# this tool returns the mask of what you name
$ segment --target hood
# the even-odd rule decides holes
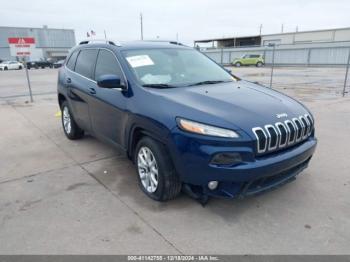
[[[161,102],[163,108],[167,108],[173,115],[200,122],[233,129],[251,130],[252,127],[261,126],[282,121],[308,113],[307,109],[300,103],[289,97],[271,89],[249,82],[241,80],[241,81],[210,85],[174,88],[172,89],[152,89],[152,92],[164,98]],[[278,118],[276,114],[283,114],[283,118]]]

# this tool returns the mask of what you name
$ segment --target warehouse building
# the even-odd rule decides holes
[[[266,64],[271,64],[273,60],[275,65],[288,66],[292,65],[299,66],[330,66],[337,65],[342,66],[347,64],[350,53],[350,27],[334,29],[298,32],[239,37],[206,39],[202,40],[196,40],[194,44],[199,46],[201,51],[220,64],[230,64],[235,59],[247,55],[262,55]]]
[[[35,38],[35,48],[32,53],[29,59],[32,60],[51,60],[55,61],[65,58],[72,47],[76,45],[75,34],[74,30],[70,29],[58,29],[48,28],[46,25],[41,28],[35,28],[13,27],[0,27],[0,60],[17,60],[16,57],[11,56],[8,38],[19,37],[31,37]]]
[[[328,42],[326,43],[337,42],[350,41],[350,27],[346,28],[342,28],[321,30],[308,31],[294,32],[274,34],[243,36],[237,37],[217,38],[198,40],[194,41],[195,46],[201,45],[212,48],[241,47],[250,46],[266,46],[271,43],[279,45],[284,45],[307,44],[317,43]]]

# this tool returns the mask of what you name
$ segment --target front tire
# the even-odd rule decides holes
[[[73,117],[67,101],[64,101],[61,106],[61,119],[64,132],[68,139],[73,140],[79,139],[83,137],[84,135],[84,130],[81,129],[76,123]]]
[[[241,63],[240,62],[236,62],[238,63],[235,63],[236,68],[237,67],[241,67]]]
[[[142,191],[149,197],[157,201],[166,201],[174,198],[181,192],[181,182],[176,172],[167,150],[163,145],[148,137],[144,137],[137,144],[134,158],[138,175],[139,184]]]
[[[256,67],[262,67],[263,65],[263,63],[261,62],[257,62]]]

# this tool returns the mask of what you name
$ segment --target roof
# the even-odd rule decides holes
[[[0,29],[28,29],[32,30],[30,29],[39,30],[61,30],[74,31],[74,29],[64,28],[58,28],[42,27],[26,27],[10,26],[0,26]]]
[[[293,32],[278,33],[268,34],[257,35],[245,36],[235,36],[229,37],[215,38],[196,40],[193,41],[195,42],[209,42],[213,41],[230,40],[242,38],[254,38],[266,36],[283,35],[295,34],[312,33],[329,31],[348,30],[350,30],[350,27],[345,27],[341,28],[325,29],[314,30],[312,30]]]
[[[251,36],[236,36],[228,37],[218,38],[204,39],[198,40],[194,40],[194,42],[209,42],[214,41],[229,40],[245,38],[257,38],[262,36],[260,35],[253,35]]]

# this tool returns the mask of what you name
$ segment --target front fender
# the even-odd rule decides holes
[[[139,133],[146,135],[159,142],[165,145],[167,144],[167,141],[170,131],[165,125],[153,119],[140,115],[130,115],[128,122],[125,129],[125,148],[127,148],[127,153],[130,158],[133,154],[135,148]]]

